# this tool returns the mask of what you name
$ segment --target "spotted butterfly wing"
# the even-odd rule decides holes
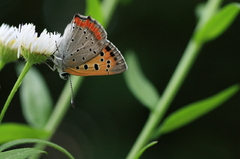
[[[111,42],[107,40],[107,33],[100,24],[89,16],[83,16],[79,14],[75,14],[73,18],[72,23],[68,24],[64,32],[63,36],[58,45],[58,49],[55,55],[54,63],[59,72],[61,77],[64,73],[68,73],[73,75],[82,76],[106,75],[117,74],[125,71],[127,68],[126,62],[120,52]]]

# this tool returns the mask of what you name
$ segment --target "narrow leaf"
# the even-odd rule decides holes
[[[50,133],[43,130],[32,128],[27,125],[23,124],[13,123],[4,123],[0,125],[0,144],[13,140],[24,138],[37,138],[41,139],[46,138],[49,134]]]
[[[230,98],[239,91],[240,87],[239,85],[234,85],[218,93],[213,96],[196,102],[188,105],[182,108],[181,108],[168,116],[163,122],[158,131],[156,136],[160,135],[161,134],[168,133],[177,129],[193,121],[207,113],[216,108],[222,104]]]
[[[86,15],[89,15],[95,19],[102,25],[105,27],[105,22],[103,18],[103,15],[100,2],[99,0],[86,0]]]
[[[32,148],[20,148],[22,149],[8,150],[10,151],[1,152],[0,154],[0,158],[3,159],[25,159],[33,155],[35,155],[41,153],[46,153],[45,151]]]
[[[154,141],[150,143],[141,149],[134,158],[135,159],[139,159],[144,152],[149,148],[158,143],[156,142],[158,141]]]
[[[46,145],[56,149],[60,151],[70,158],[70,159],[74,159],[74,157],[66,150],[62,147],[58,145],[48,141],[37,139],[18,139],[20,140],[11,141],[0,146],[0,151],[2,151],[8,149],[12,147],[20,144],[33,143],[39,143],[46,144]]]
[[[46,84],[41,74],[33,67],[32,67],[24,79],[22,84],[20,88],[20,98],[23,111],[23,114],[28,123],[33,127],[38,128],[43,128],[45,125],[49,117],[52,110],[52,101],[50,93]],[[18,65],[17,68],[18,70],[22,67]]]
[[[216,38],[222,34],[232,23],[238,14],[239,13],[240,5],[236,3],[232,3],[227,5],[218,12],[199,30],[195,33],[194,39],[198,42],[204,42],[212,40]]]
[[[128,51],[126,54],[126,58],[129,69],[124,74],[125,79],[128,86],[130,90],[133,94],[143,105],[152,110],[156,104],[160,96],[158,93],[158,92],[151,82],[145,77],[141,70],[141,68],[138,62],[137,57],[134,53],[133,51]]]

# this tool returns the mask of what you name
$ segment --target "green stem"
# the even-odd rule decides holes
[[[157,105],[155,110],[151,112],[151,113],[144,127],[129,154],[126,159],[133,159],[140,150],[148,143],[151,138],[153,132],[162,118],[171,102],[175,96],[180,87],[188,72],[198,53],[201,46],[192,41],[190,41],[184,54],[180,62],[171,79]]]
[[[198,24],[197,25],[195,30],[199,29],[204,26],[209,19],[215,14],[222,2],[222,0],[209,0],[206,4],[202,14],[203,14],[199,20]]]
[[[139,136],[128,155],[126,158],[129,159],[134,159],[137,154],[151,139],[154,131],[163,117],[166,111],[173,100],[179,89],[186,77],[199,52],[202,46],[202,44],[196,42],[191,38],[184,53],[182,58],[181,59],[166,88],[163,93],[162,97],[159,100],[154,111],[152,111],[144,127]],[[208,19],[213,15],[219,6],[220,4],[220,0],[209,0],[207,4],[205,10],[210,14],[203,14],[209,18],[203,17],[200,17],[205,19],[198,22],[201,23],[201,27],[202,26],[204,21],[206,23]],[[200,23],[196,26],[199,27]]]
[[[50,118],[49,118],[48,122],[45,127],[44,129],[47,131],[53,132],[53,134],[56,130],[59,124],[60,124],[68,109],[72,107],[70,107],[71,96],[72,94],[71,89],[69,83],[67,83],[64,88],[61,95],[60,96],[53,113],[52,113]],[[76,94],[80,87],[81,83],[84,78],[83,77],[73,76],[69,79],[71,79],[74,85],[74,94]]]
[[[69,107],[71,95],[69,83],[66,83],[61,95],[60,96],[57,103],[55,108],[45,127],[44,128],[45,130],[50,132],[51,133],[46,140],[50,140],[57,128],[61,122],[63,118],[67,112],[67,110],[70,106]],[[111,17],[112,13],[114,10],[116,6],[118,1],[116,0],[105,0],[102,2],[103,12],[106,23],[105,27],[106,27],[110,17]],[[72,82],[73,80],[74,89],[74,93],[76,93],[80,87],[83,77],[71,76]],[[38,149],[44,149],[46,145],[42,144],[36,144],[34,147]],[[30,159],[36,159],[40,157],[40,155],[35,155]]]
[[[9,95],[1,112],[0,117],[0,123],[1,123],[6,112],[11,101],[18,89],[22,82],[22,81],[27,73],[30,69],[32,65],[32,63],[26,62],[26,63],[21,73],[16,82]]]
[[[46,139],[46,140],[50,140],[56,131],[66,113],[69,108],[71,108],[70,104],[72,92],[68,81],[65,85],[63,90],[57,102],[54,110],[44,128],[46,131],[50,132],[50,134]],[[70,81],[71,79],[74,86],[73,93],[76,94],[80,87],[82,81],[85,78],[76,76],[71,76]],[[45,148],[45,144],[39,143],[35,145],[34,148],[39,149],[43,149]],[[40,157],[40,153],[39,155],[35,155],[30,158],[31,159],[36,159]]]

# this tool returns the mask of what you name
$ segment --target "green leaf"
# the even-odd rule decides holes
[[[196,32],[194,38],[196,41],[201,43],[212,40],[216,38],[222,34],[232,23],[238,14],[239,13],[240,5],[236,3],[233,3],[229,4],[224,7],[211,18],[209,20],[203,27]]]
[[[157,144],[157,141],[154,141],[150,143],[141,149],[134,158],[135,159],[139,159],[144,152],[150,147],[151,147],[156,144]]]
[[[195,102],[184,107],[174,112],[167,117],[163,122],[155,136],[155,137],[161,134],[168,133],[177,129],[193,121],[207,113],[216,108],[222,104],[230,98],[239,91],[240,87],[239,85],[234,85],[208,98]]]
[[[32,128],[24,124],[12,123],[4,123],[0,125],[0,144],[13,140],[23,138],[38,138],[42,139],[47,137],[49,133],[43,130]]]
[[[48,120],[51,112],[53,103],[51,97],[50,93],[46,84],[41,74],[33,67],[32,67],[24,79],[22,84],[20,88],[20,99],[23,111],[23,114],[28,123],[33,127],[38,128],[43,128]],[[17,68],[18,70],[23,67],[20,66],[22,65],[18,65]]]
[[[33,155],[35,155],[41,153],[46,153],[45,151],[32,148],[20,148],[22,149],[8,150],[10,151],[1,152],[0,154],[0,158],[3,159],[25,159]]]
[[[141,70],[140,66],[138,62],[137,57],[133,51],[128,51],[126,54],[126,60],[129,68],[124,74],[125,79],[128,86],[131,91],[136,98],[144,105],[148,108],[152,110],[154,108],[160,97],[157,90],[156,89],[152,84],[144,75]]]
[[[89,15],[95,19],[102,25],[105,27],[105,22],[104,20],[102,11],[100,1],[98,0],[86,0],[86,15]]]
[[[74,159],[74,157],[66,150],[62,147],[58,145],[48,141],[37,139],[18,139],[20,140],[11,141],[0,146],[0,151],[2,151],[8,149],[12,147],[20,144],[33,143],[39,143],[46,144],[46,145],[56,149],[60,151],[70,158],[70,159]]]

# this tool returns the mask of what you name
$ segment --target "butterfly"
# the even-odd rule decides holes
[[[72,21],[66,27],[63,35],[57,44],[57,49],[54,55],[53,61],[55,69],[59,72],[60,77],[66,80],[69,74],[79,76],[109,75],[118,74],[123,72],[127,69],[127,65],[122,55],[115,45],[112,44],[107,38],[107,34],[101,24],[94,19],[89,16],[84,16],[79,14],[75,14]]]

